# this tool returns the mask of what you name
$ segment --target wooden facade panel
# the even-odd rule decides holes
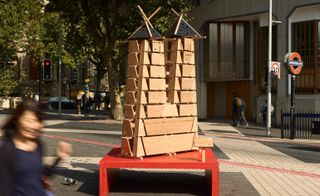
[[[165,78],[166,76],[165,66],[151,66],[149,67],[150,71],[150,77],[161,78]]]
[[[157,52],[162,53],[164,52],[164,43],[163,41],[155,40],[151,40],[152,50],[153,52]]]
[[[184,50],[190,51],[194,51],[194,40],[190,38],[184,38],[183,40]]]
[[[129,53],[133,52],[138,53],[140,49],[139,48],[139,44],[137,40],[130,40],[128,46],[128,51]]]
[[[179,90],[181,89],[179,79],[176,77],[172,77],[174,78],[170,78],[169,81],[168,90],[171,90],[169,91],[174,90]]]
[[[182,133],[193,132],[197,130],[193,129],[194,123],[194,119],[197,117],[185,117],[183,118],[175,118],[155,119],[144,119],[144,123],[146,134],[149,136],[156,135],[160,135],[178,133]]]
[[[141,40],[140,43],[140,52],[150,52],[151,50],[151,49],[150,45],[149,40]]]
[[[194,52],[187,51],[183,51],[182,53],[183,63],[186,64],[195,64],[195,59]]]
[[[135,115],[134,106],[130,105],[125,105],[124,108],[124,115],[125,119],[134,119],[135,117]]]
[[[194,138],[194,146],[199,147],[213,147],[213,141],[212,137],[206,136],[198,136]]]
[[[137,88],[136,79],[128,78],[126,82],[126,91],[136,91]]]
[[[126,119],[123,120],[122,129],[122,136],[125,137],[133,137],[133,130],[134,124],[130,121],[132,120]]]
[[[187,133],[189,134],[184,134],[170,135],[162,136],[144,137],[142,138],[145,150],[145,154],[148,155],[154,155],[158,154],[171,153],[183,151],[186,151],[194,149],[193,142],[194,137],[195,133]]]
[[[151,53],[151,64],[154,65],[165,65],[165,58],[164,53]]]
[[[149,77],[149,73],[148,68],[146,65],[140,65],[139,68],[139,76],[144,78],[148,78]]]
[[[181,80],[180,85],[181,83],[181,90],[196,90],[196,85],[195,78],[183,78],[179,79]]]
[[[127,91],[125,97],[125,104],[130,105],[135,105],[136,101],[136,99],[135,92],[133,91]]]
[[[149,90],[166,90],[166,84],[165,79],[152,79],[154,78],[148,80],[149,82]]]
[[[127,71],[127,78],[137,78],[138,76],[137,66],[128,66]]]
[[[180,102],[183,103],[195,103],[197,102],[196,95],[196,91],[181,91],[179,92]]]
[[[127,137],[121,137],[121,155],[127,157],[131,157],[133,155],[132,148],[131,144],[130,144],[132,139]]]
[[[184,50],[183,46],[182,41],[181,39],[178,39],[171,41],[171,45],[170,50]]]
[[[197,104],[180,104],[179,107],[179,115],[182,116],[196,116],[197,114]]]
[[[142,52],[140,55],[140,65],[149,65],[150,63],[150,58],[148,53],[146,52]]]
[[[148,94],[148,103],[151,104],[161,104],[166,103],[167,99],[166,92],[164,91],[149,91]]]
[[[152,118],[169,117],[173,117],[178,116],[178,112],[177,107],[175,104],[166,104],[162,105],[148,105],[146,106],[147,110],[146,109],[147,116],[148,118]]]
[[[195,77],[195,65],[181,65],[182,76],[185,77]]]
[[[168,103],[180,103],[179,97],[178,96],[178,92],[174,90],[170,90],[169,92],[168,90]]]
[[[138,65],[139,63],[139,58],[138,53],[129,53],[128,56],[128,65]]]

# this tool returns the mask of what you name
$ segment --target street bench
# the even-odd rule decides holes
[[[120,169],[126,168],[133,169],[177,169],[181,170],[185,169],[198,170],[205,170],[205,176],[208,181],[208,184],[211,190],[211,196],[219,196],[219,166],[218,161],[215,156],[212,152],[210,148],[205,148],[205,161],[204,161],[200,151],[194,151],[178,153],[174,156],[162,155],[158,156],[146,157],[140,160],[138,159],[120,157],[120,148],[114,148],[100,160],[99,187],[99,195],[104,196],[108,195],[113,183],[115,183],[116,179]]]

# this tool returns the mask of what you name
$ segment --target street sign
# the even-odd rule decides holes
[[[271,65],[272,78],[276,78],[280,79],[281,71],[281,64],[282,63],[273,61],[272,60]]]
[[[303,62],[299,53],[295,52],[291,52],[293,53],[287,53],[285,57],[285,62],[289,71],[292,75],[298,75],[301,71],[303,66]]]

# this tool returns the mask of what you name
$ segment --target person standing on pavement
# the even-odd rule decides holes
[[[2,135],[3,141],[0,147],[0,196],[16,196],[14,195],[25,196],[30,195],[35,196],[46,196],[51,194],[51,186],[50,177],[54,168],[59,162],[63,158],[70,156],[72,149],[71,145],[63,142],[59,142],[56,152],[57,158],[52,166],[44,166],[42,162],[43,152],[43,144],[40,138],[43,125],[43,120],[40,111],[39,105],[32,99],[26,99],[17,106],[12,115],[2,128],[3,136]]]
[[[238,97],[237,93],[233,92],[232,107],[232,112],[233,126],[237,126],[239,121],[240,110],[241,104],[241,100],[239,96]]]
[[[95,112],[100,111],[100,107],[101,97],[100,93],[97,91],[96,90],[94,97],[94,110],[97,111]]]
[[[249,126],[245,117],[246,107],[246,103],[243,97],[241,97],[241,101],[240,114],[240,118],[238,124],[239,125],[243,123],[245,127]]]

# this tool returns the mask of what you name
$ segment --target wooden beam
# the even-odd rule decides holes
[[[126,82],[126,88],[125,86],[126,90],[127,91],[136,91],[137,88],[136,79],[130,78],[128,78]]]
[[[205,136],[198,136],[194,138],[194,146],[197,147],[213,147],[213,139],[211,137]]]
[[[130,121],[132,120],[126,119],[123,120],[122,129],[122,136],[125,137],[131,137],[129,138],[133,137],[133,130],[134,124]]]
[[[181,65],[181,72],[183,77],[195,77],[195,65]]]
[[[185,50],[190,51],[194,51],[194,40],[190,38],[183,38],[184,51]]]
[[[165,58],[164,53],[151,53],[151,64],[154,65],[165,65]]]
[[[189,51],[183,51],[182,53],[183,63],[186,64],[195,64],[195,60],[194,53]]]
[[[152,118],[169,117],[173,117],[178,116],[178,112],[177,107],[175,104],[165,104],[163,105],[147,105],[146,108],[147,118]]]
[[[166,76],[165,66],[151,66],[149,67],[150,71],[150,77],[161,78],[165,78]]]
[[[136,53],[129,53],[128,56],[128,65],[139,65],[139,63],[138,54]]]
[[[180,78],[181,90],[196,90],[196,87],[195,78]]]
[[[170,153],[178,152],[183,151],[188,151],[194,149],[193,142],[194,137],[194,133],[190,133],[186,134],[168,135],[163,136],[143,137],[142,139],[144,146],[146,155],[152,155]]]
[[[124,115],[125,119],[134,119],[135,117],[135,113],[134,106],[132,105],[124,105]]]
[[[183,103],[195,103],[197,102],[196,97],[196,91],[179,91],[180,102]]]
[[[179,104],[179,115],[182,116],[196,116],[197,114],[197,104]]]
[[[151,78],[148,80],[149,82],[148,81],[149,85],[149,90],[166,90],[166,84],[165,79],[157,79]]]
[[[146,133],[148,136],[169,134],[180,133],[194,132],[196,131],[193,127],[195,117],[184,117],[180,118],[174,118],[154,119],[143,119]]]
[[[164,51],[164,43],[163,41],[155,40],[151,40],[152,51],[155,52],[163,53]]]
[[[137,40],[130,40],[128,46],[129,44],[128,51],[130,53],[134,52],[137,53],[139,52],[139,44]]]
[[[135,105],[137,100],[136,101],[135,92],[133,91],[127,91],[125,95],[125,104],[130,105]]]
[[[127,78],[137,78],[138,77],[137,66],[133,65],[129,65],[131,66],[128,66],[127,71]]]
[[[162,104],[166,103],[167,99],[166,92],[164,91],[149,91],[147,96],[148,98],[148,103],[151,104]]]

